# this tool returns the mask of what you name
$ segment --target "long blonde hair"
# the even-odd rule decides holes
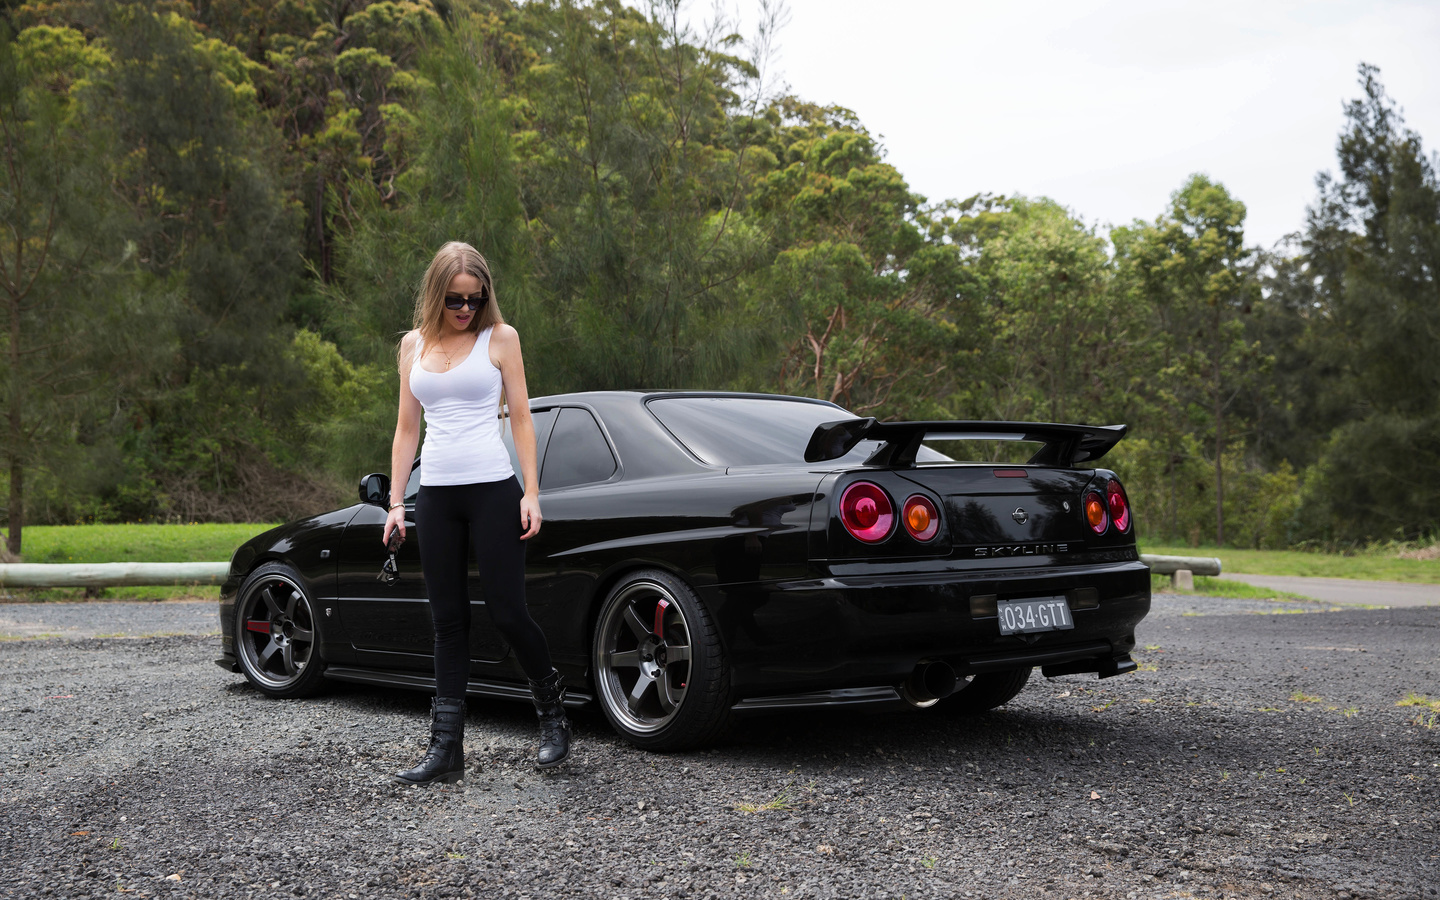
[[[434,347],[442,335],[444,308],[444,296],[452,278],[461,273],[472,275],[480,281],[487,301],[478,311],[467,330],[479,331],[505,321],[499,309],[493,281],[488,264],[480,252],[466,242],[452,241],[443,245],[438,251],[425,272],[416,299],[413,321],[413,327],[424,342]]]
[[[482,254],[471,245],[458,241],[451,241],[443,245],[437,252],[424,274],[416,299],[412,326],[422,341],[433,347],[438,346],[443,327],[444,296],[452,278],[461,273],[470,274],[480,280],[486,301],[466,330],[476,332],[504,322],[496,297],[494,285],[488,264]],[[504,425],[506,401],[503,384],[496,411],[502,418],[502,430]],[[404,364],[403,340],[401,347],[397,349],[397,358]],[[418,359],[421,348],[417,346],[411,362]]]

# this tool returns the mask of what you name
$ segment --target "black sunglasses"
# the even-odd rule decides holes
[[[444,298],[444,302],[446,309],[454,311],[468,305],[469,309],[473,311],[485,305],[488,301],[488,291],[483,288],[478,296],[464,297],[452,296],[447,294]]]

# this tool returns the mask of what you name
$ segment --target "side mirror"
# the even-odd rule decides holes
[[[362,503],[377,505],[383,508],[389,506],[390,480],[387,475],[380,473],[370,473],[361,478],[359,485],[359,498]]]

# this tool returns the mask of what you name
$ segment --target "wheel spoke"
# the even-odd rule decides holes
[[[286,617],[292,620],[295,618],[297,605],[302,599],[298,591],[292,591],[286,603],[285,612]]]
[[[271,624],[268,620],[250,619],[246,621],[246,629],[249,631],[268,635],[271,630]]]
[[[639,706],[644,694],[651,685],[655,683],[654,678],[642,672],[627,696],[627,704],[632,714],[639,715]]]
[[[678,696],[672,685],[667,673],[662,672],[656,681],[658,698],[662,709],[667,715],[674,711],[683,697],[683,688],[678,692]]]
[[[267,643],[264,649],[259,652],[257,659],[260,669],[266,667],[276,651],[280,649],[280,645],[272,637]]]
[[[283,612],[274,598],[273,593],[274,585],[268,585],[260,590],[260,596],[264,601],[270,612],[270,616],[272,621],[282,616]]]
[[[629,651],[616,651],[609,654],[609,665],[613,668],[638,668],[640,664],[639,651],[637,650]]]
[[[667,665],[671,663],[684,661],[688,663],[691,659],[691,649],[689,645],[680,645],[666,644],[665,648]]]
[[[650,636],[650,631],[648,626],[638,615],[632,606],[625,609],[624,618],[625,623],[633,633],[637,640],[643,641]]]
[[[298,641],[309,642],[313,641],[313,632],[307,629],[297,628],[293,629],[290,636],[292,641]]]
[[[294,655],[294,647],[293,642],[288,641],[283,645],[282,658],[283,664],[286,674],[293,676],[298,672]]]

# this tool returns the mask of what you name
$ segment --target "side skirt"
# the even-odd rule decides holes
[[[732,706],[732,711],[740,714],[808,708],[843,707],[907,707],[896,688],[885,686],[843,689],[795,694],[756,697],[743,700]]]
[[[325,671],[325,677],[340,681],[390,687],[396,687],[433,692],[435,683],[433,677],[415,673],[356,668],[352,667],[329,666]],[[470,680],[467,684],[467,695],[488,697],[525,702],[531,702],[531,693],[527,686],[509,683]],[[593,694],[566,686],[565,707],[581,707],[593,701]]]

